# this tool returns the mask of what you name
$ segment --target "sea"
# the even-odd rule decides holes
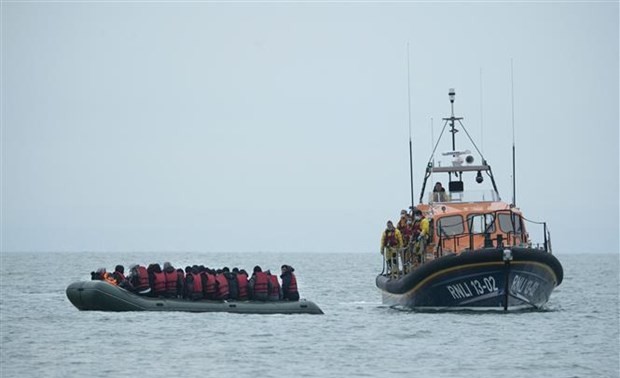
[[[374,282],[383,265],[379,254],[347,253],[146,253],[4,253],[0,254],[0,377],[225,377],[477,377],[562,377],[620,377],[619,346],[619,254],[556,255],[564,266],[564,282],[556,288],[544,310],[509,313],[423,313],[393,309],[382,304],[381,295]],[[220,313],[130,312],[120,313],[77,310],[66,298],[65,289],[71,282],[90,279],[90,272],[102,267],[112,270],[117,265],[146,264],[167,261],[179,267],[196,264],[212,267],[237,267],[249,270],[256,265],[276,272],[283,263],[294,266],[301,297],[319,304],[325,315],[251,315]]]

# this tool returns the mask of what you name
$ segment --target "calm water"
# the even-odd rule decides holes
[[[374,285],[374,278],[381,268],[379,255],[359,254],[286,254],[264,253],[242,254],[135,254],[55,253],[51,254],[2,254],[1,259],[0,333],[1,337],[0,377],[68,377],[132,375],[154,377],[258,376],[263,377],[407,377],[619,377],[619,255],[558,255],[565,269],[565,280],[553,294],[546,311],[505,314],[440,313],[428,314],[398,311],[382,306],[379,292]],[[122,313],[80,312],[66,299],[65,288],[70,282],[89,278],[90,271],[102,266],[110,269],[117,264],[163,262],[168,260],[179,266],[196,263],[211,266],[237,266],[250,269],[256,264],[275,270],[283,263],[295,266],[302,297],[315,301],[325,312],[324,316],[301,315],[263,315],[168,313]]]

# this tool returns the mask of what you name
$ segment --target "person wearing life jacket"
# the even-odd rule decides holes
[[[420,210],[415,210],[414,215],[414,219],[419,225],[419,231],[416,238],[414,242],[414,253],[417,259],[417,263],[421,263],[422,259],[422,255],[429,241],[430,237],[430,217],[425,217]]]
[[[202,277],[199,271],[197,266],[192,266],[194,267],[187,266],[185,271],[184,298],[192,300],[199,300],[204,298],[203,290]]]
[[[105,272],[104,274],[103,272],[103,281],[115,286],[117,286],[117,283],[112,273]]]
[[[202,275],[202,280],[204,296],[205,299],[213,300],[217,299],[218,282],[216,276],[215,271],[208,268],[204,268]]]
[[[398,250],[403,247],[403,243],[402,236],[399,230],[395,228],[391,220],[388,220],[386,230],[383,232],[381,240],[381,254],[384,256],[389,272],[395,272],[398,268]]]
[[[91,272],[91,280],[104,280],[104,277],[106,273],[106,269],[104,268],[100,268],[93,272]]]
[[[282,265],[281,270],[282,274],[280,276],[282,283],[282,299],[292,301],[299,301],[299,295],[297,287],[296,276],[293,274],[294,270],[293,266]]]
[[[215,277],[217,282],[216,290],[215,299],[220,300],[227,300],[229,297],[229,286],[227,278],[222,270],[217,270]]]
[[[248,284],[250,296],[252,300],[267,301],[269,297],[269,293],[272,285],[266,273],[262,271],[261,267],[257,265],[254,267],[252,277],[249,279]]]
[[[184,298],[184,294],[185,290],[184,289],[185,277],[184,270],[180,268],[179,267],[176,271],[177,275],[177,291],[176,296],[179,298]]]
[[[277,275],[272,275],[269,269],[268,271],[267,269],[266,274],[267,274],[271,284],[269,291],[268,300],[271,301],[278,301],[281,299],[281,295],[280,286]]]
[[[164,296],[170,298],[175,298],[177,295],[178,286],[179,282],[178,283],[179,278],[176,269],[172,266],[170,262],[164,262],[164,267],[163,271],[165,279],[165,289]]]
[[[128,279],[124,276],[124,266],[120,265],[116,265],[114,273],[113,271],[112,276],[113,277],[116,283],[116,285],[127,290],[133,291],[133,288],[131,284]]]
[[[149,281],[149,276],[146,268],[143,266],[135,264],[130,267],[130,273],[128,279],[135,292],[140,293],[145,293],[150,290]]]
[[[164,296],[166,292],[166,286],[165,275],[161,269],[160,264],[151,264],[147,269],[149,276],[149,284],[151,288],[151,292],[152,296],[158,297],[160,296]]]
[[[406,210],[401,210],[401,217],[398,223],[396,228],[400,231],[403,239],[403,246],[407,246],[410,242],[412,237],[413,229],[412,221],[408,214]]]
[[[226,278],[228,282],[229,298],[231,300],[238,300],[239,298],[239,291],[236,273],[230,271],[228,267],[224,267],[223,269],[223,273]]]
[[[416,209],[414,212],[414,231],[413,236],[416,238],[413,240],[418,240],[423,239],[428,240],[430,233],[430,228],[429,226],[430,222],[430,218],[424,216],[421,210]]]
[[[233,273],[236,277],[238,289],[238,300],[249,300],[248,281],[248,275],[246,271],[242,269],[240,271],[237,267],[233,268]]]

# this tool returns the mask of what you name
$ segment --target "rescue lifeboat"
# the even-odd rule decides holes
[[[304,300],[296,301],[275,301],[271,302],[253,301],[226,301],[200,300],[194,301],[182,299],[158,298],[139,295],[103,281],[97,280],[93,281],[80,281],[70,284],[66,290],[66,295],[71,303],[80,310],[89,311],[113,311],[117,312],[126,311],[175,311],[198,312],[220,312],[254,314],[323,314],[322,310],[313,302]]]
[[[501,201],[491,167],[473,141],[459,117],[454,116],[454,88],[449,94],[452,109],[451,116],[444,119],[444,126],[427,165],[417,208],[429,222],[429,234],[419,240],[412,240],[406,247],[395,249],[396,260],[384,261],[383,272],[376,277],[376,286],[381,290],[383,303],[394,307],[417,310],[498,310],[503,311],[533,309],[541,309],[547,303],[554,288],[561,284],[563,277],[563,266],[552,253],[549,230],[546,223],[529,221],[515,204],[514,193],[512,203]],[[435,159],[435,152],[447,126],[452,136],[452,150],[441,155],[450,160],[442,165],[441,157]],[[459,129],[463,130],[479,156],[479,165],[470,150],[457,150],[455,136]],[[542,244],[533,243],[526,228],[532,225],[537,226],[542,235]],[[441,182],[448,183],[447,191],[426,191],[428,180]],[[469,190],[469,186],[483,185],[485,175],[488,179],[487,190]]]

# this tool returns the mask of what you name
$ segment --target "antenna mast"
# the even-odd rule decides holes
[[[483,135],[483,98],[482,77],[482,66],[480,69],[480,135],[481,147],[481,151],[484,152]]]
[[[515,164],[516,159],[515,154],[516,156],[515,147],[515,133],[514,110],[514,90],[513,67],[513,61],[511,57],[511,91],[512,113],[512,169],[513,193],[512,206],[515,207],[516,205],[516,178],[515,173],[516,169]]]
[[[407,74],[408,82],[407,80],[408,87],[407,85],[408,91],[408,114],[409,136],[410,174],[411,203],[411,208],[413,211],[414,203],[413,175],[413,163],[412,150],[411,113],[411,100],[410,77],[410,66],[409,47],[409,43],[407,43]]]

